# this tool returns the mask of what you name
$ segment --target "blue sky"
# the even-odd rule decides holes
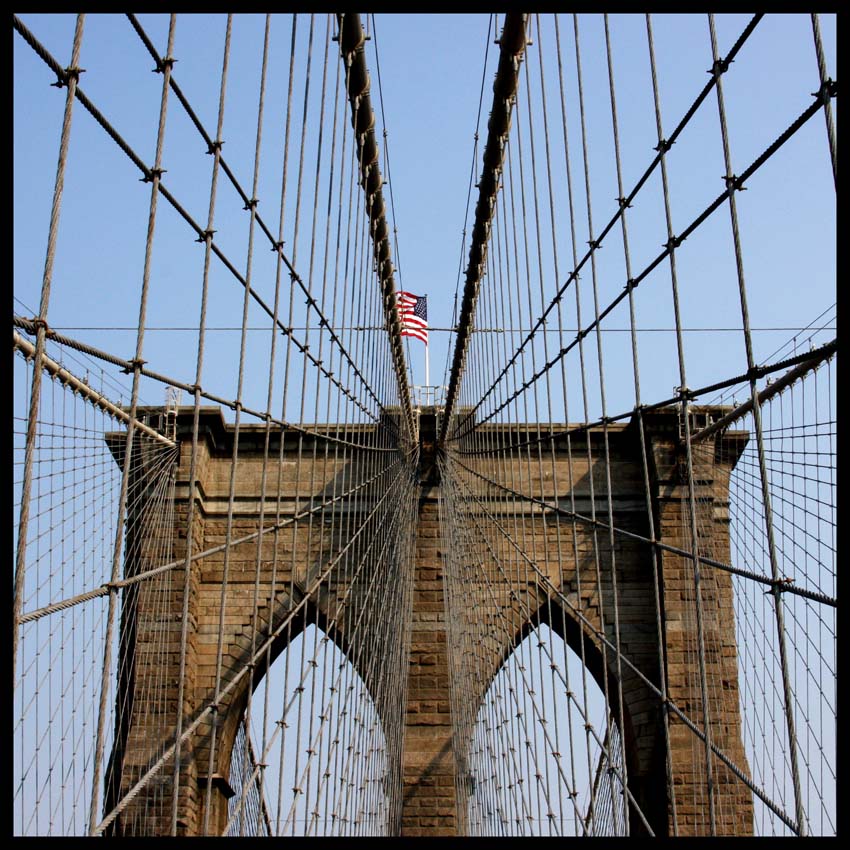
[[[436,329],[450,326],[468,255],[461,233],[470,227],[482,150],[473,148],[476,131],[484,141],[497,53],[489,15],[376,15],[366,50],[386,179],[399,287],[429,298],[429,320]],[[823,115],[816,115],[755,174],[737,199],[756,361],[769,362],[834,336],[837,244],[833,179]],[[125,359],[133,356],[150,192],[128,159],[78,104],[75,114],[48,324]],[[64,97],[48,68],[16,34],[14,40],[13,109],[14,311],[27,317],[37,312]],[[775,15],[762,20],[723,80],[735,173],[743,171],[808,107],[819,84],[808,15]],[[746,371],[728,210],[723,205],[676,251],[689,386],[702,386]],[[81,55],[83,89],[145,163],[153,163],[161,80],[139,39],[123,15],[89,15]],[[187,383],[193,382],[203,252],[191,230],[163,200],[159,205],[144,356],[150,368]],[[610,19],[626,193],[652,160],[657,139],[643,16],[625,15]],[[581,15],[579,19],[589,142],[589,171],[595,232],[615,213],[617,195],[602,17]],[[669,134],[706,83],[712,55],[705,15],[657,15],[653,19],[663,126]],[[675,232],[681,232],[723,189],[724,164],[714,95],[707,98],[667,157]],[[235,19],[224,125],[224,154],[243,186],[250,187],[264,17],[250,14]],[[664,262],[641,285],[636,297],[643,402],[669,398],[679,382],[668,267]],[[189,14],[178,18],[174,74],[206,129],[214,134],[225,17]],[[214,259],[204,388],[224,398],[236,398],[242,290]],[[211,158],[175,99],[171,99],[163,164],[165,185],[202,225],[207,219]],[[290,17],[274,19],[258,209],[276,227]],[[627,312],[622,304],[603,327],[608,415],[630,411],[634,403]],[[656,171],[629,211],[632,264],[637,272],[658,255],[666,238],[660,179]],[[560,20],[576,198],[576,248],[581,257],[588,239],[574,78],[573,21]],[[555,175],[559,278],[546,255],[544,297],[535,290],[519,325],[527,329],[572,269],[564,179]],[[236,192],[220,182],[215,241],[244,268],[248,219]],[[69,61],[75,16],[21,14],[21,18],[63,66]],[[615,227],[597,258],[600,301],[607,304],[625,285],[620,234]],[[66,350],[64,363],[116,401],[128,402],[129,378]],[[268,360],[266,335],[249,333],[245,404],[265,408]],[[537,47],[543,43],[551,109],[557,92],[551,23],[546,19],[529,50],[528,65],[537,68]],[[442,385],[451,334],[435,330],[431,336],[431,382]],[[723,56],[747,24],[749,15],[717,16],[718,49]],[[268,298],[275,275],[271,252],[264,245],[255,256],[254,285]],[[835,16],[821,16],[828,73],[837,78]],[[159,52],[165,52],[167,15],[138,16]],[[600,416],[597,367],[589,357],[590,420]],[[424,346],[409,342],[414,385],[424,382]],[[144,379],[141,402],[163,404],[164,385]],[[312,421],[294,392],[285,415]],[[299,270],[308,263],[307,224],[297,244]],[[588,273],[582,276],[584,316],[592,315]],[[308,19],[298,20],[301,74]],[[248,326],[269,326],[262,313],[252,307]],[[571,399],[570,420],[582,419],[585,411]],[[557,398],[552,418],[562,422],[567,415]],[[315,135],[308,140],[306,175],[316,146]],[[577,358],[570,354],[565,365],[574,376]],[[560,119],[550,118],[550,133],[560,133]],[[317,61],[313,86],[319,86],[322,65]],[[827,330],[794,332],[813,323]],[[339,66],[331,50],[330,79]],[[326,22],[317,17],[317,44]]]
[[[484,139],[497,52],[488,15],[378,15],[367,52],[382,150],[384,126],[389,160],[387,196],[399,238],[394,250],[399,287],[428,296],[431,326],[449,327],[460,272],[466,265],[468,246],[462,246],[476,130]],[[803,327],[835,302],[835,204],[822,205],[832,185],[823,120],[818,116],[776,154],[738,197],[753,327]],[[52,326],[134,326],[136,318],[149,193],[126,158],[81,108],[75,117],[50,318]],[[809,104],[818,82],[808,16],[776,15],[763,19],[724,79],[734,164],[741,171]],[[37,304],[63,94],[48,87],[54,76],[21,39],[14,39],[15,295],[34,310]],[[141,157],[152,162],[160,79],[136,34],[123,16],[89,15],[83,43],[81,86]],[[740,327],[728,213],[720,208],[678,252],[684,327]],[[610,19],[626,191],[653,158],[656,136],[643,16],[627,15]],[[707,21],[704,15],[657,15],[653,20],[662,112],[667,131],[676,124],[705,83],[711,60]],[[167,204],[161,202],[148,324],[152,327],[197,325],[201,249]],[[668,157],[674,226],[683,227],[722,190],[723,164],[715,100],[708,97]],[[594,221],[597,231],[614,213],[616,195],[602,23],[600,16],[580,16]],[[225,155],[244,186],[250,187],[263,24],[262,16],[238,16],[235,22],[224,131]],[[190,15],[177,20],[175,76],[206,127],[214,132],[224,16]],[[165,183],[200,222],[205,220],[211,162],[178,105],[172,98],[164,158]],[[282,123],[283,77],[288,59],[289,17],[274,20],[268,103],[265,116],[261,211],[274,223]],[[685,335],[692,387],[742,369],[741,332],[721,336]],[[635,269],[656,255],[666,238],[658,177],[643,190],[628,220]],[[672,333],[645,332],[640,337],[646,400],[665,398],[677,381]],[[196,337],[186,332],[150,331],[145,344],[151,367],[191,382]],[[244,263],[247,221],[236,193],[223,188],[218,203],[216,242]],[[662,267],[638,296],[638,326],[672,328],[668,272]],[[69,15],[21,16],[63,65],[68,61],[75,18]],[[212,391],[234,398],[239,333],[217,332],[221,360]],[[602,302],[624,286],[619,233],[611,232],[609,252],[599,252]],[[223,281],[214,298],[209,325],[238,326],[242,288]],[[73,331],[73,335],[126,357],[132,355],[133,332]],[[621,309],[612,316],[605,342],[608,363],[627,354],[627,314]],[[717,17],[719,51],[724,55],[748,21],[746,14]],[[442,383],[450,334],[434,332],[430,352],[432,383]],[[158,49],[164,52],[167,16],[143,15],[139,17]],[[756,332],[757,359],[767,358],[791,333]],[[566,17],[561,23],[568,100],[571,92],[572,22]],[[829,68],[835,77],[835,20],[821,18]],[[423,345],[410,342],[413,383],[424,383]],[[631,384],[609,400],[609,412],[628,410],[633,403]],[[549,74],[555,73],[550,22],[543,19]],[[271,265],[263,251],[254,273],[260,289]],[[586,243],[586,216],[577,206],[578,243]],[[561,249],[561,279],[569,269],[567,243]],[[159,387],[146,387],[149,403],[160,403]],[[570,117],[572,145],[578,150],[579,126]],[[701,356],[710,340],[715,361]],[[575,159],[573,180],[579,185],[580,161]],[[304,38],[308,23],[302,17],[298,37]],[[546,280],[547,300],[556,287]],[[469,217],[478,196],[473,187]]]

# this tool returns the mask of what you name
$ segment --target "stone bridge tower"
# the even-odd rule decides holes
[[[635,667],[623,666],[625,741],[630,791],[657,836],[672,831],[662,706],[651,686],[659,687],[661,657],[669,699],[699,726],[702,721],[698,673],[691,648],[697,643],[696,624],[690,613],[695,587],[690,559],[676,551],[690,548],[690,520],[678,412],[666,409],[644,415],[655,539],[671,548],[656,547],[663,647],[659,647],[655,591],[649,544],[636,539],[649,533],[637,423],[608,426],[614,526],[638,537],[615,544],[621,649]],[[403,764],[397,766],[397,777],[403,784],[401,835],[455,835],[463,829],[466,803],[464,778],[456,776],[450,694],[452,647],[448,645],[442,555],[451,535],[438,521],[442,485],[437,471],[436,410],[425,408],[420,415],[420,493],[415,541],[414,576]],[[146,664],[145,641],[155,632],[168,632],[167,710],[176,711],[183,573],[174,571],[167,610],[150,611],[132,594],[125,595],[122,640],[132,647],[118,681],[119,717],[126,718],[116,729],[107,806],[136,782],[151,758],[151,737],[174,727],[148,712],[140,668]],[[702,595],[705,660],[713,744],[745,772],[747,763],[741,740],[732,580],[729,572],[705,567]],[[230,754],[247,699],[247,682],[220,704],[217,768],[208,776],[210,724],[200,724],[184,753],[178,815],[178,834],[200,834],[207,783],[212,783],[210,832],[222,832],[227,814]],[[190,576],[189,625],[182,710],[188,719],[212,692],[223,559],[215,554],[200,561]],[[270,599],[270,554],[263,553],[259,612],[252,606],[255,544],[230,558],[223,680],[247,658],[259,627],[266,631],[295,601],[282,591]],[[748,439],[746,432],[726,431],[693,451],[701,554],[729,562],[728,478]],[[193,546],[200,551],[222,542],[234,433],[217,408],[202,408]],[[539,583],[505,588],[505,625],[481,651],[490,656],[493,676],[531,628],[544,621],[575,649],[581,622]],[[578,558],[562,552],[559,566],[554,541],[557,523],[550,519],[540,530],[537,564],[595,627],[600,627],[600,605],[591,575],[591,529],[579,529]],[[555,438],[555,472],[529,484],[548,501],[568,502],[570,479],[577,513],[588,513],[591,475],[599,493],[605,475],[602,463],[587,464],[584,440],[590,440],[592,458],[603,458],[601,430],[592,429],[572,441],[573,477],[567,474],[566,444]],[[706,766],[691,754],[697,736],[670,713],[669,740],[679,835],[698,832],[705,820],[695,801],[706,796]],[[248,535],[257,528],[259,475],[264,426],[241,426],[233,536]],[[752,798],[744,785],[715,757],[713,775],[718,834],[752,833]],[[140,794],[117,821],[114,833],[168,834],[171,822],[169,775]],[[174,503],[175,559],[185,550],[191,409],[183,408],[176,419],[180,451]],[[287,553],[286,586],[307,587],[313,558],[296,543]],[[612,653],[603,653],[600,641],[584,637],[588,669],[599,684],[614,677]],[[604,601],[609,605],[611,552],[605,534],[598,535]],[[126,572],[140,570],[150,540],[131,547]],[[715,408],[691,408],[696,429],[726,411]],[[291,512],[297,480],[285,471],[283,501]],[[309,475],[300,475],[298,494],[309,499]],[[522,597],[522,610],[537,611],[531,623],[511,601]],[[647,831],[638,817],[631,817],[632,835]],[[319,595],[317,621],[331,616]],[[329,479],[313,483],[315,490],[328,493]],[[155,793],[161,802],[158,808],[143,805]],[[513,435],[536,426],[509,425]],[[605,623],[606,634],[613,639],[611,620]],[[254,684],[266,671],[257,669]]]

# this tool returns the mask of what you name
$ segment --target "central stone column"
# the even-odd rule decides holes
[[[420,482],[422,489],[419,506],[415,561],[415,579],[410,642],[410,662],[404,748],[404,781],[401,835],[406,836],[450,836],[459,834],[452,736],[445,612],[439,525],[439,484],[434,458],[436,432],[435,413],[426,409],[420,416]]]

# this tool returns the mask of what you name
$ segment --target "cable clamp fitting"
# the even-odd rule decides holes
[[[260,200],[256,198],[251,198],[253,199],[248,200],[244,206],[243,205],[243,210],[255,210]]]
[[[669,251],[679,247],[684,240],[680,237],[672,236],[662,245]]]
[[[217,231],[213,229],[209,229],[201,232],[201,234],[195,241],[202,244],[206,243],[207,241],[211,242],[214,234]]]
[[[657,146],[653,149],[660,153],[665,153],[669,151],[673,143],[669,142],[665,139],[660,139]]]
[[[743,187],[743,179],[733,174],[731,175],[724,175],[723,178],[727,189],[728,195],[735,191],[746,191],[746,187]]]
[[[79,83],[79,75],[85,72],[86,69],[71,66],[64,69],[61,74],[57,74],[57,81],[49,85],[60,89],[67,86],[69,81],[72,79]]]
[[[711,69],[706,72],[711,75],[716,79],[728,70],[730,62],[735,60],[723,59],[718,59],[713,62]]]
[[[825,105],[832,98],[837,97],[837,82],[828,77],[821,85],[817,92],[812,93],[812,96],[816,97],[820,102],[821,104]]]
[[[223,145],[225,141],[219,140],[215,140],[208,144],[207,154],[214,155],[217,151],[220,152]]]
[[[34,317],[28,321],[33,325],[33,330],[37,333],[39,329],[44,329],[45,335],[49,338],[53,336],[54,332],[50,328],[46,320],[39,317]]]
[[[771,586],[769,590],[765,591],[765,595],[772,593],[781,593],[789,589],[793,585],[795,581],[793,578],[787,576],[771,582]]]
[[[166,169],[158,168],[151,168],[146,171],[144,176],[140,178],[140,182],[147,183],[152,183],[154,178],[161,180],[162,175],[168,171]]]
[[[148,361],[143,359],[138,358],[127,361],[127,366],[120,370],[125,374],[129,374],[137,369],[141,369]]]
[[[281,252],[285,243],[285,240],[281,240],[272,243],[271,250],[273,252]]]
[[[157,61],[157,64],[155,68],[151,69],[153,73],[163,73],[166,68],[173,69],[173,65],[177,60],[173,57],[167,56]]]
[[[629,203],[627,198],[621,196],[614,198],[618,203],[621,210],[631,208],[632,205]]]

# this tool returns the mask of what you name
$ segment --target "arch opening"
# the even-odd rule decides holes
[[[621,738],[617,723],[607,710],[604,692],[577,653],[547,623],[539,623],[521,639],[499,669],[482,699],[459,760],[459,799],[467,799],[465,833],[491,835],[622,835],[625,831]]]
[[[230,759],[230,786],[233,794],[228,803],[227,835],[380,835],[389,831],[392,812],[390,781],[392,758],[377,705],[353,663],[320,626],[312,622],[289,641],[257,684],[243,712]]]

